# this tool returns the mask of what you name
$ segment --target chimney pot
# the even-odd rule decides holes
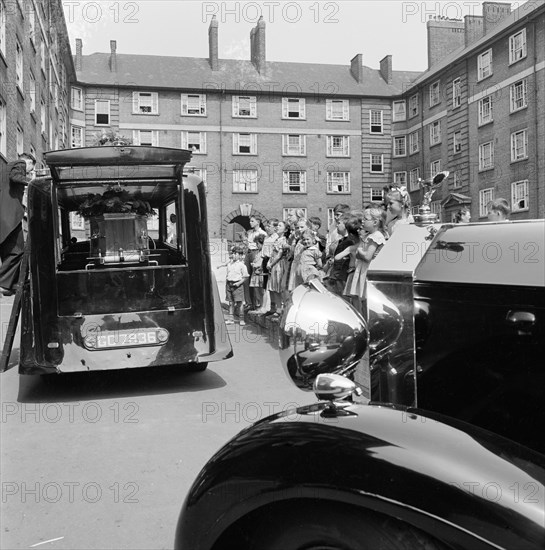
[[[117,45],[115,40],[110,40],[110,47],[111,51],[110,58],[110,71],[112,72],[116,72],[117,70],[117,66],[116,51]]]
[[[210,23],[208,32],[209,34],[209,60],[210,66],[213,71],[217,71],[219,68],[218,45],[218,24],[215,14]]]
[[[259,73],[262,74],[265,72],[266,64],[266,51],[265,28],[265,21],[261,15],[256,26],[251,31],[250,36],[251,60]]]
[[[483,16],[467,15],[464,18],[464,29],[465,45],[466,47],[480,39],[484,34]]]
[[[464,21],[453,19],[442,20],[436,19],[434,20],[428,20],[426,24],[427,29],[428,47],[428,68],[433,66],[454,51],[461,47],[465,46],[465,30]]]
[[[387,84],[391,84],[393,80],[392,61],[392,56],[387,54],[380,62],[380,72],[383,78]]]
[[[363,82],[363,54],[358,54],[352,58],[351,62],[351,66],[350,70],[352,75],[359,84]]]
[[[511,6],[509,3],[499,2],[483,2],[482,9],[484,24],[484,35],[488,34],[491,30],[507,16],[511,13]]]

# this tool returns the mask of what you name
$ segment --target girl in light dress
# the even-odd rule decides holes
[[[366,285],[367,276],[366,278],[367,271],[371,262],[379,252],[386,241],[384,233],[384,219],[385,215],[383,209],[377,206],[372,206],[365,209],[363,214],[362,225],[359,230],[360,241],[357,246],[355,254],[355,269],[350,288],[348,292],[351,297],[351,301],[364,316],[367,316]]]
[[[314,278],[321,278],[322,258],[322,254],[317,243],[317,239],[314,231],[308,229],[301,234],[301,243],[304,247],[300,257],[298,269],[296,276],[296,282],[300,284],[304,283]]]
[[[406,187],[402,186],[400,187],[392,187],[390,191],[386,194],[385,201],[387,209],[385,224],[385,231],[389,237],[391,236],[395,229],[401,225],[415,222],[410,212],[411,206],[411,199]]]
[[[279,220],[276,230],[278,237],[273,244],[272,253],[267,265],[269,272],[268,284],[267,288],[270,293],[270,309],[265,315],[278,316],[282,308],[283,300],[286,289],[286,280],[289,266],[287,257],[289,253],[290,249],[286,235],[287,227],[285,222]]]
[[[352,287],[352,282],[354,277],[356,258],[356,251],[360,244],[360,239],[359,230],[362,224],[356,216],[350,216],[345,223],[345,227],[347,234],[354,243],[334,256],[334,261],[339,261],[349,256],[350,259],[347,272],[347,278],[342,295],[348,302],[353,302],[350,291]]]
[[[296,226],[295,234],[294,234],[291,246],[292,254],[292,259],[290,268],[287,289],[291,292],[302,282],[297,275],[300,268],[299,267],[301,255],[304,249],[304,246],[301,241],[301,237],[304,231],[309,229],[307,221],[304,217],[297,221]]]

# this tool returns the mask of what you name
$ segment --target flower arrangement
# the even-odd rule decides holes
[[[131,194],[123,188],[110,186],[103,194],[89,194],[84,202],[78,207],[78,214],[85,218],[95,217],[107,213],[133,213],[148,216],[152,216],[156,214],[148,202],[144,200],[142,194],[139,192]]]
[[[112,130],[108,130],[101,134],[95,133],[94,135],[95,141],[94,145],[99,146],[124,146],[131,145],[132,141],[131,139],[121,135]]]

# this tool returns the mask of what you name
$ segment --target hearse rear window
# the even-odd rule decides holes
[[[415,280],[421,281],[522,286],[545,287],[544,259],[545,237],[545,220],[534,221],[449,225],[440,229],[415,271]]]

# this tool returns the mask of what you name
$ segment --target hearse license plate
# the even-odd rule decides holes
[[[157,329],[139,329],[112,331],[102,331],[87,336],[84,341],[87,348],[94,349],[108,349],[122,347],[145,346],[162,345],[168,340],[169,332],[165,329],[159,328]]]

